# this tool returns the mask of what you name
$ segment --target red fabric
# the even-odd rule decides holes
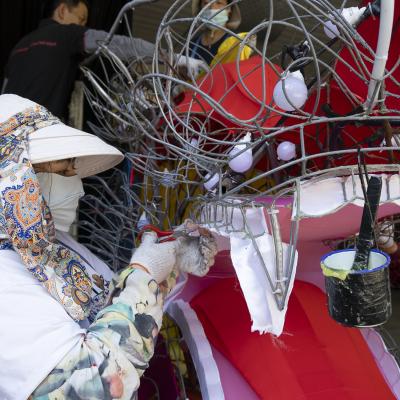
[[[343,327],[332,320],[328,314],[325,295],[320,289],[308,283],[296,281],[289,303],[284,333],[279,338],[250,332],[251,323],[244,299],[238,283],[235,278],[228,278],[221,281],[205,290],[193,299],[191,303],[199,318],[210,341],[241,373],[255,392],[263,399],[280,400],[370,400],[383,399],[387,400],[395,398],[383,378],[359,330]]]
[[[240,74],[243,78],[245,87],[239,83],[236,63],[217,65],[205,79],[197,81],[201,90],[222,106],[231,114],[241,120],[253,118],[262,110],[263,92],[260,84],[263,80],[260,56],[256,56],[240,63]],[[383,135],[378,135],[379,126],[359,126],[348,124],[338,127],[335,132],[333,125],[328,131],[328,123],[305,125],[304,129],[305,139],[305,153],[309,156],[321,154],[307,162],[307,168],[311,171],[347,165],[357,164],[357,150],[359,146],[364,148],[379,147],[383,140]],[[202,95],[188,91],[183,94],[183,99],[175,109],[178,114],[196,114],[198,118],[208,117],[209,126],[208,131],[213,132],[225,126],[235,132],[236,124],[226,119],[216,111],[214,106]],[[326,87],[322,87],[319,93],[313,92],[302,109],[310,114],[316,106],[316,116],[325,116],[322,105],[329,103],[335,113],[343,115],[353,111],[354,105],[347,99],[336,80],[330,80],[328,97]],[[354,59],[354,52],[345,47],[339,52],[342,59],[336,62],[335,70],[338,75],[360,102],[364,102],[367,96],[369,73],[364,71],[364,79],[360,78],[349,69],[348,64],[353,66],[358,72],[361,68]],[[394,22],[391,43],[386,68],[391,70],[397,61],[400,51],[400,2],[395,2]],[[358,31],[370,48],[375,52],[379,30],[380,19],[370,17],[358,27]],[[385,104],[389,110],[400,111],[400,102],[395,96],[400,96],[400,89],[396,84],[400,79],[400,66],[394,70],[392,75],[395,81],[389,78],[385,80],[386,90],[394,94],[387,97]],[[265,65],[265,103],[273,105],[273,90],[279,77],[271,65]],[[370,164],[388,163],[389,159],[388,152],[377,151],[365,153],[365,163]],[[257,118],[257,122],[264,127],[274,127],[280,119],[279,115],[273,113],[269,115],[265,109]],[[294,130],[286,132],[275,137],[279,141],[288,140],[300,146],[300,133],[298,127]],[[369,53],[361,43],[354,43],[361,52],[371,58],[371,62],[364,61],[368,72],[372,71],[374,55]],[[353,149],[352,153],[342,154],[338,157],[327,157],[323,152]],[[300,174],[299,165],[285,168],[286,173],[294,176]],[[297,118],[287,118],[284,123],[285,126],[297,125],[302,121]],[[266,158],[260,161],[256,167],[262,170],[269,170],[269,165]],[[394,162],[400,161],[399,152],[393,152]],[[281,72],[280,68],[275,65],[276,71]],[[222,145],[220,151],[226,151]]]
[[[304,129],[305,141],[305,151],[308,156],[315,154],[320,154],[308,161],[308,168],[312,170],[338,166],[351,165],[357,164],[357,152],[358,146],[366,148],[371,147],[379,148],[383,140],[383,135],[380,136],[376,134],[379,128],[376,126],[358,126],[350,124],[338,127],[335,135],[332,125],[330,128],[330,133],[328,136],[328,123],[307,125]],[[332,82],[329,89],[330,103],[334,112],[343,115],[350,112],[353,108],[351,104],[336,85]],[[380,151],[365,153],[365,161],[368,163],[379,164],[388,162],[388,153]],[[279,135],[279,141],[283,141],[288,140],[300,146],[300,131],[297,127],[295,130],[286,132]],[[327,98],[327,88],[322,88],[319,94],[319,100],[316,115],[325,116],[322,106],[328,103]],[[317,98],[317,93],[313,92],[302,109],[306,112],[312,112],[314,108]],[[324,152],[336,150],[349,150],[352,149],[353,153],[341,154],[339,158],[332,157],[328,158]],[[296,125],[300,122],[297,118],[289,118],[284,123],[285,126]],[[395,151],[394,153],[395,160],[400,156]],[[295,169],[291,174],[296,175]]]
[[[355,66],[354,58],[354,54],[346,48],[339,54],[345,61],[338,61],[336,65],[335,70],[349,87],[353,93],[365,100],[367,96],[368,84],[364,83],[362,79],[349,72],[349,68],[344,64],[347,62],[351,65]],[[398,1],[395,4],[395,8],[393,24],[393,28],[386,69],[391,70],[398,60],[400,49],[400,32],[399,28],[400,18],[400,5]],[[358,33],[362,36],[375,53],[379,31],[380,18],[369,18],[357,28]],[[400,88],[390,79],[385,79],[386,90],[399,95],[400,93]],[[391,95],[386,101],[386,106],[390,109],[400,110],[399,101]],[[371,58],[373,57],[360,43],[356,43],[357,47],[362,53]],[[393,77],[398,81],[400,78],[400,68],[393,70]],[[373,66],[373,59],[371,63],[365,63],[370,73]],[[332,98],[332,104],[339,102],[341,98]],[[365,7],[369,1],[363,3]]]
[[[240,71],[238,72],[236,62],[216,65],[213,69],[213,72],[205,77],[198,80],[199,89],[205,93],[218,103],[237,119],[245,120],[257,117],[257,121],[264,127],[273,127],[280,118],[278,114],[273,114],[266,118],[267,112],[262,104],[269,104],[273,105],[273,91],[276,83],[279,77],[269,64],[265,64],[264,71],[265,90],[263,103],[263,88],[260,84],[263,80],[262,62],[260,56],[254,56],[247,60],[240,62],[239,67]],[[209,114],[209,117],[231,128],[235,127],[235,124],[227,120],[214,109],[215,108],[205,97],[198,93],[193,94],[193,91],[186,91],[182,100],[175,108],[175,112],[179,114],[196,113],[204,115]],[[243,84],[238,80],[238,74],[242,78]],[[279,67],[275,66],[278,73],[282,70]]]
[[[329,146],[331,150],[357,149],[358,144],[362,147],[379,147],[384,137],[375,135],[379,127],[357,126],[348,124],[338,130],[338,139],[335,147]],[[348,65],[353,66],[358,72],[360,68],[354,60],[354,52],[345,46],[339,54],[343,61],[337,60],[335,67],[335,71],[356,97],[362,102],[366,101],[369,81],[368,73],[364,72],[365,80],[361,79],[349,69]],[[327,98],[327,89],[322,87],[317,107],[316,115],[324,116],[325,114],[321,107],[324,103],[329,103],[335,113],[343,115],[353,111],[353,106],[343,93],[336,81],[332,79],[329,90],[329,102]],[[330,139],[327,134],[327,124],[306,126],[305,131],[306,153],[309,155],[324,152],[328,147],[328,139],[332,140],[333,131],[331,130]],[[398,60],[400,49],[400,4],[396,1],[395,8],[393,29],[386,69],[391,70]],[[379,31],[380,18],[369,18],[358,27],[358,32],[375,53]],[[356,153],[341,155],[339,159],[329,159],[330,167],[356,164],[357,160]],[[366,163],[388,163],[388,152],[371,152],[366,155]],[[386,98],[385,103],[389,110],[400,111],[400,103],[395,96],[391,95]],[[309,163],[308,168],[328,168],[326,155],[315,159]],[[300,138],[298,130],[278,136],[280,140],[288,140],[300,145]],[[386,90],[395,95],[400,95],[400,88],[392,79],[388,78],[385,81]],[[369,62],[364,61],[369,73],[372,71],[374,58],[360,43],[356,42],[357,49],[373,60]],[[305,112],[312,112],[318,99],[316,91],[309,98],[303,108]],[[290,118],[284,122],[286,126],[298,124],[299,120],[295,118]],[[395,80],[400,81],[400,67],[394,70],[392,75]],[[394,156],[398,161],[398,154],[394,151]]]

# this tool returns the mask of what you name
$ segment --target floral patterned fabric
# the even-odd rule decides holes
[[[98,314],[95,322],[88,328],[87,332],[82,338],[81,343],[69,352],[32,394],[29,400],[100,399],[117,399],[126,400],[134,398],[140,382],[140,377],[148,366],[149,361],[153,355],[155,341],[162,322],[162,312],[163,296],[157,284],[145,271],[129,269],[129,278],[125,285],[126,273],[121,276],[120,281],[124,287],[118,297],[114,297],[111,305],[105,308]]]
[[[0,125],[0,251],[12,249],[18,253],[27,269],[64,308],[75,321],[83,320],[89,315],[94,321],[82,335],[80,342],[66,354],[30,396],[33,400],[96,399],[131,399],[135,397],[143,373],[154,351],[154,343],[161,325],[163,300],[176,282],[177,275],[174,271],[161,286],[146,272],[129,267],[119,276],[111,305],[105,306],[105,301],[110,297],[109,282],[99,275],[88,274],[85,265],[89,263],[67,245],[57,241],[50,211],[41,194],[39,184],[28,156],[27,147],[29,133],[60,122],[45,109],[38,106],[20,113]],[[40,369],[40,360],[36,366]]]
[[[0,249],[13,248],[21,257],[25,266],[56,300],[60,302],[71,317],[76,321],[82,320],[89,316],[92,304],[92,294],[93,284],[83,265],[79,256],[69,249],[55,242],[55,230],[50,211],[42,196],[38,181],[29,158],[27,148],[29,135],[36,130],[56,124],[61,122],[41,106],[35,106],[15,115],[0,125],[0,192],[1,196],[0,211]]]

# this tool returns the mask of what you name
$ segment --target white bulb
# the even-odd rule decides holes
[[[163,175],[161,179],[161,184],[165,187],[174,187],[175,185],[175,183],[173,173],[172,175],[166,167],[163,172]]]
[[[285,161],[293,160],[296,156],[296,147],[294,143],[287,141],[283,141],[285,142],[282,142],[278,145],[277,150],[278,159]]]
[[[292,111],[303,106],[306,101],[308,96],[308,92],[307,87],[300,71],[297,71],[293,73],[289,72],[286,78],[282,80],[282,79],[276,84],[274,89],[273,96],[274,100],[278,107],[286,111]]]
[[[204,188],[210,191],[214,189],[218,184],[220,179],[220,177],[219,173],[214,173],[213,175],[209,174],[208,173],[205,177]]]
[[[342,10],[342,11],[338,10],[338,12],[346,22],[350,24],[351,26],[355,26],[364,13],[367,7],[357,8],[359,7],[349,7]],[[331,20],[329,20],[324,23],[324,31],[327,36],[332,39],[340,35],[338,28]],[[330,18],[335,19],[335,15],[329,14]]]
[[[196,152],[199,144],[198,140],[196,138],[192,138],[189,143],[185,143],[184,146],[185,149],[190,152]]]
[[[335,24],[331,21],[329,20],[324,23],[324,31],[326,35],[327,35],[329,39],[332,39],[338,36],[339,36],[339,31]]]
[[[251,135],[249,131],[243,138],[239,140],[237,145],[230,151],[229,156],[230,156],[229,167],[234,171],[239,173],[243,173],[250,169],[253,163],[252,149],[250,147],[245,151],[242,150],[246,149],[246,144],[251,142]],[[244,151],[240,154],[237,154],[242,151]]]
[[[145,212],[144,211],[141,215],[137,224],[137,228],[140,232],[145,226],[150,224],[149,220],[148,220]]]

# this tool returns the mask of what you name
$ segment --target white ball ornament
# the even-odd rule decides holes
[[[343,11],[337,10],[337,12],[341,15],[344,20],[352,26],[356,25],[364,13],[367,7],[357,8],[359,7],[349,7],[342,10]],[[340,35],[340,33],[336,25],[331,21],[338,17],[331,15],[329,15],[332,20],[329,20],[324,23],[324,31],[328,38],[332,39]]]
[[[214,189],[218,184],[220,179],[220,174],[218,173],[214,173],[212,176],[210,173],[205,176],[204,186],[206,190],[210,191]]]
[[[234,171],[239,173],[243,173],[250,169],[253,163],[252,149],[249,147],[246,151],[246,144],[251,143],[251,135],[249,131],[243,138],[239,140],[237,145],[230,151],[229,156],[230,156],[229,167]]]
[[[308,91],[302,75],[300,71],[293,72],[289,72],[286,78],[280,80],[275,86],[273,94],[273,98],[277,106],[282,109],[286,111],[293,111],[302,107],[305,103],[307,99],[308,95]]]
[[[288,141],[284,141],[279,144],[277,148],[277,153],[278,159],[282,160],[283,161],[289,161],[295,158],[296,156],[296,147],[294,143]]]
[[[329,20],[324,23],[324,32],[329,39],[332,39],[340,35],[338,28],[337,27],[332,21]]]

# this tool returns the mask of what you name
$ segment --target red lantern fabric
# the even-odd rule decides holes
[[[340,55],[343,59],[343,61],[338,60],[335,67],[336,72],[350,88],[352,92],[365,101],[367,97],[368,85],[361,78],[356,76],[351,72],[346,63],[355,66],[354,53],[347,48],[344,48]],[[400,3],[395,1],[395,5],[392,34],[388,57],[386,65],[386,70],[392,70],[398,60],[400,49]],[[376,51],[380,22],[380,17],[370,17],[361,23],[357,30],[364,40],[371,48],[374,53]],[[400,90],[398,85],[391,78],[385,79],[386,90],[396,95],[400,95]],[[372,61],[365,64],[369,72],[372,73],[373,62],[374,55],[369,53],[361,44],[356,42],[357,48],[364,54],[372,59]],[[398,99],[393,96],[389,96],[385,103],[388,109],[400,110],[400,105]],[[393,71],[393,77],[399,82],[400,76],[400,69],[396,67]],[[362,6],[368,6],[369,1],[364,1]],[[340,102],[338,97],[331,102]],[[367,73],[366,75],[367,82],[369,81]]]
[[[346,328],[338,324],[329,317],[324,293],[312,284],[296,281],[289,303],[284,333],[277,339],[269,334],[261,335],[250,331],[251,323],[246,305],[236,278],[228,278],[220,281],[202,292],[191,301],[191,305],[196,312],[203,326],[208,339],[238,370],[261,399],[282,400],[358,400],[395,399],[377,366],[369,349],[359,330],[354,328]]]
[[[379,147],[383,141],[383,135],[376,134],[380,126],[368,125],[358,125],[350,123],[344,124],[337,124],[328,130],[327,124],[304,126],[306,155],[338,150],[354,149],[355,151],[346,155],[342,155],[337,159],[331,157],[329,163],[326,156],[319,156],[309,163],[308,168],[323,168],[356,164],[357,160],[356,150],[358,146],[363,147]],[[364,60],[367,71],[360,72],[360,68],[354,58],[354,51],[345,46],[339,54],[340,58],[336,61],[335,72],[356,98],[362,103],[366,102],[369,82],[369,75],[372,71],[379,32],[380,17],[369,17],[356,29],[373,52],[369,53],[359,41],[354,43],[360,52],[370,58],[370,63]],[[400,3],[396,2],[395,7],[393,28],[386,69],[392,72],[392,76],[385,79],[385,90],[391,94],[384,100],[389,113],[392,109],[396,114],[400,111],[400,104],[398,98],[400,94],[400,88],[396,82],[400,81],[400,68],[394,68],[398,60],[400,49]],[[329,86],[329,95],[327,88],[321,88],[320,93],[312,92],[303,109],[307,112],[312,112],[318,99],[316,115],[325,116],[323,106],[328,103],[333,112],[340,115],[344,115],[350,113],[354,110],[354,106],[345,95],[338,82],[332,79]],[[366,154],[366,162],[376,164],[388,162],[387,152],[374,151]],[[280,140],[288,140],[296,144],[300,144],[300,138],[298,130],[280,135]],[[285,121],[285,126],[295,125],[299,123],[298,118],[290,118]],[[349,66],[365,76],[357,76]],[[364,7],[370,2],[364,2]],[[398,158],[396,152],[393,157]]]
[[[237,62],[216,65],[206,77],[200,78],[197,82],[199,88],[205,95],[189,90],[184,93],[184,97],[175,108],[175,112],[179,114],[194,114],[200,117],[205,116],[219,122],[224,126],[231,128],[235,128],[235,123],[224,118],[206,97],[210,97],[236,119],[245,120],[256,118],[262,127],[273,127],[281,117],[277,114],[269,113],[264,104],[274,107],[273,96],[273,90],[280,76],[281,69],[277,66],[272,67],[266,63],[263,68],[261,57],[255,56],[247,60],[240,62],[238,67]],[[265,83],[264,89],[260,83],[264,81]]]

